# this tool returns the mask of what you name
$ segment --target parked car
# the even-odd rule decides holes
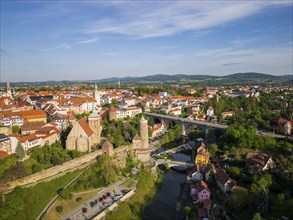
[[[107,197],[106,195],[103,195],[103,198],[104,200],[108,198]]]
[[[94,200],[95,204],[98,204],[100,202],[98,201],[100,200],[96,199]]]
[[[110,197],[112,195],[110,194],[112,193],[108,192],[106,193],[107,197]]]
[[[87,213],[87,208],[83,208],[82,211],[83,213]]]
[[[128,191],[128,190],[123,189],[122,191],[121,189],[121,193],[124,195],[129,192]]]
[[[101,196],[99,199],[99,202],[103,202],[104,200]]]
[[[90,202],[90,206],[93,207],[97,204],[93,201],[94,202]]]
[[[103,205],[106,206],[111,206],[113,204],[110,202],[104,202]]]
[[[119,194],[115,194],[113,198],[114,201],[120,200],[119,199],[123,196]]]

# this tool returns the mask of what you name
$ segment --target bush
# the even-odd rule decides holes
[[[82,197],[77,197],[76,200],[76,202],[78,202],[82,200]]]
[[[57,206],[56,209],[57,212],[60,213],[63,211],[63,206]]]
[[[57,192],[62,199],[69,200],[67,199],[72,199],[73,195],[70,191],[71,190],[60,188],[62,189],[57,190]]]

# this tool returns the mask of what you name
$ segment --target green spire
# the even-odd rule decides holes
[[[98,112],[96,110],[94,104],[94,102],[92,102],[92,114],[91,112],[90,117],[95,117],[100,116]]]

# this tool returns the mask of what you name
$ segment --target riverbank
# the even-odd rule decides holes
[[[162,181],[162,175],[160,172],[156,177],[151,171],[151,167],[145,167],[139,172],[135,178],[139,181],[136,186],[136,193],[130,198],[128,202],[122,202],[117,209],[108,213],[106,217],[107,220],[125,219],[140,219],[141,214],[145,206],[150,203],[153,199],[156,193],[158,187]]]

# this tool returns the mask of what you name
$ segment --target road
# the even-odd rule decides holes
[[[65,220],[69,219],[74,220],[83,220],[89,219],[95,216],[99,213],[106,209],[105,205],[104,207],[102,203],[98,203],[98,204],[92,207],[91,208],[90,202],[92,202],[96,199],[99,200],[99,198],[107,194],[105,193],[110,192],[112,197],[113,195],[113,190],[115,190],[117,194],[122,194],[121,190],[126,190],[126,188],[120,185],[130,178],[126,177],[125,177],[124,178],[117,182],[107,187],[98,193],[92,198],[88,200],[74,209],[64,215],[59,219],[61,220]],[[113,202],[111,198],[107,198],[105,201],[109,202]],[[83,213],[82,211],[83,207],[87,209],[87,213]]]

